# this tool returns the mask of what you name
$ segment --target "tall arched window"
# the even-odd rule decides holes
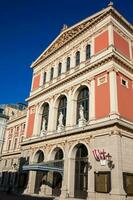
[[[48,103],[44,103],[43,107],[42,120],[41,126],[41,130],[45,130],[43,131],[47,130],[48,124],[49,108],[49,104]]]
[[[63,123],[64,127],[66,124],[66,118],[67,104],[67,100],[66,96],[62,96],[60,99],[58,109],[58,113],[57,124],[58,126],[58,121],[60,113],[64,114],[63,115]]]
[[[50,74],[50,80],[54,79],[53,78],[54,72],[54,68],[52,66]]]
[[[86,60],[90,59],[91,55],[91,45],[89,43],[86,47]]]
[[[87,121],[89,117],[89,91],[87,87],[85,86],[83,87],[79,90],[79,93],[77,99],[77,123],[78,121],[78,120],[80,117],[79,113],[80,109],[81,104],[82,105],[84,109],[84,116]]]
[[[69,71],[70,69],[70,57],[67,58],[66,67],[66,71]]]
[[[80,51],[77,51],[76,54],[76,66],[80,64]]]
[[[61,74],[62,68],[62,63],[60,62],[58,66],[58,76],[62,75]]]

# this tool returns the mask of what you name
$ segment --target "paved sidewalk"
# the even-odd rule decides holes
[[[4,192],[0,192],[0,200],[53,200],[53,198],[41,197],[34,196],[24,195],[16,195],[11,193],[9,194]]]

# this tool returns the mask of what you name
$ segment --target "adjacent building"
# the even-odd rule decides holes
[[[29,97],[27,99],[28,103],[27,116],[22,117],[22,121],[16,119],[8,123],[7,134],[4,146],[2,159],[14,163],[20,168],[20,173],[23,178],[22,192],[29,194],[33,194],[45,196],[56,196],[56,198],[62,200],[67,199],[110,200],[133,200],[133,94],[133,27],[110,3],[108,7],[78,23],[71,27],[64,26],[61,32],[57,37],[39,57],[32,65],[33,72],[32,85]],[[17,131],[17,120],[21,125],[26,123],[25,133]],[[18,140],[21,140],[20,145],[14,155],[14,149],[16,149]],[[19,166],[18,158],[23,161]],[[14,139],[10,142],[11,134]],[[12,126],[16,127],[12,133]],[[20,139],[24,136],[24,140]],[[12,151],[8,150],[12,147]]]
[[[6,127],[4,132],[3,133],[3,141],[1,158],[0,165],[1,176],[0,183],[0,189],[3,190],[11,190],[16,191],[20,190],[20,192],[23,188],[24,176],[22,173],[21,168],[22,159],[21,161],[21,150],[20,145],[24,138],[24,134],[26,121],[26,106],[22,104],[17,104],[13,105],[11,104],[9,105],[4,105],[3,108],[3,112],[5,117],[6,115]]]

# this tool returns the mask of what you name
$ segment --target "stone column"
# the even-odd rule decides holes
[[[93,123],[93,122],[95,119],[95,80],[93,77],[90,81],[90,85],[89,98],[89,122],[92,123]]]
[[[82,44],[80,52],[80,59],[81,63],[85,61],[86,59],[86,46],[83,44]]]
[[[51,70],[51,68],[47,71],[46,82],[47,84],[50,80]]]
[[[26,195],[26,193],[29,194],[34,194],[35,186],[36,176],[36,172],[34,171],[30,171],[29,174],[29,178],[28,182],[27,187],[24,192]]]
[[[52,98],[50,101],[49,117],[48,118],[48,130],[47,128],[48,132],[50,132],[54,130],[54,128],[55,117],[54,108],[54,104],[53,106],[54,101]]]
[[[65,145],[65,149],[64,164],[64,171],[63,175],[62,186],[61,191],[60,200],[64,200],[64,199],[69,197],[68,184],[68,171],[71,170],[68,166],[68,158],[69,146],[67,142]]]
[[[52,193],[52,187],[49,185],[44,186],[46,187],[46,191],[45,189],[46,193],[45,195],[50,195],[51,197]],[[47,180],[48,182],[50,178],[51,179],[53,180],[53,173],[55,172],[48,172],[47,176]]]
[[[73,118],[72,107],[72,98],[71,89],[68,93],[67,103],[67,107],[66,120],[66,128],[71,126],[72,116]]]
[[[70,68],[74,68],[75,66],[75,51],[73,49],[71,57],[71,63]]]
[[[117,87],[117,79],[116,72],[114,68],[113,68],[109,70],[109,79],[110,95],[110,116],[111,120],[113,118],[119,118],[118,107],[118,102]]]
[[[58,64],[57,61],[53,67],[54,69],[54,73],[53,78],[59,77],[58,76]]]
[[[63,58],[62,65],[62,73],[64,74],[66,71],[66,58]]]
[[[44,70],[42,70],[40,74],[40,82],[39,86],[43,86],[44,80]]]
[[[35,106],[35,115],[34,124],[33,133],[33,137],[39,135],[39,133],[37,133],[38,119],[38,107],[40,106],[36,105]]]

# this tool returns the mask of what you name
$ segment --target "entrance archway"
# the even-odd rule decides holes
[[[37,195],[39,193],[41,185],[42,185],[42,181],[45,174],[45,172],[39,171],[35,172],[36,174],[35,187],[34,191]],[[34,158],[33,162],[36,163],[42,163],[44,160],[44,154],[42,150],[38,150],[35,155]]]
[[[85,145],[83,144],[79,144],[75,147],[77,148],[75,158],[75,180],[74,193],[74,197],[77,198],[86,198],[87,196],[88,180],[88,151]]]
[[[52,195],[55,196],[60,196],[61,192],[62,182],[62,175],[58,172],[53,172],[53,180],[52,191]],[[54,151],[55,152],[54,159],[56,161],[60,161],[59,162],[63,160],[63,152],[61,148],[57,147]],[[55,163],[56,166],[56,162]]]

